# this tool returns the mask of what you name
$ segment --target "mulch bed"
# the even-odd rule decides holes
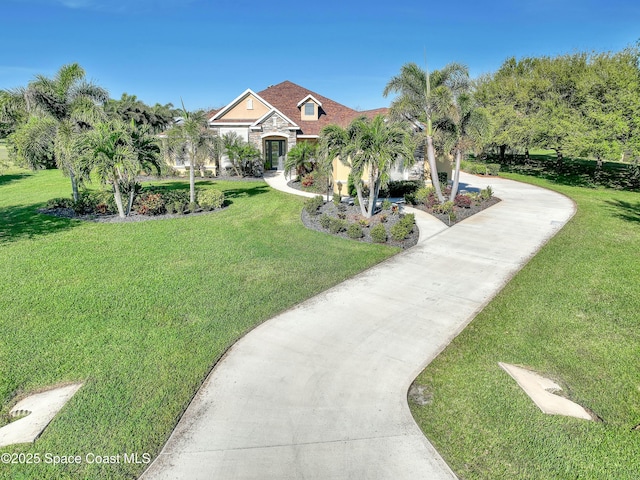
[[[454,207],[455,219],[450,220],[448,215],[434,212],[429,208],[424,205],[409,205],[412,207],[423,211],[439,219],[446,225],[451,226],[482,211],[483,210],[492,206],[501,201],[502,200],[494,196],[489,199],[490,200],[483,201],[478,205],[474,204],[469,208]]]
[[[122,218],[115,214],[102,215],[96,214],[77,214],[72,208],[42,209],[37,209],[38,213],[64,218],[74,219],[99,223],[126,223],[166,219],[204,215],[217,212],[223,210],[227,206],[221,208],[209,211],[202,210],[193,213],[183,214],[142,215],[133,211],[126,217]]]
[[[383,244],[399,247],[405,249],[413,246],[417,243],[419,235],[418,227],[415,224],[411,233],[402,242],[394,241],[389,233],[391,227],[401,219],[400,214],[393,214],[389,211],[383,211],[367,219],[370,226],[362,228],[364,235],[361,239],[351,239],[345,231],[334,235],[351,240],[370,243],[374,243],[371,237],[370,232],[373,227],[380,223],[384,214],[386,217],[384,224],[388,234],[388,241]],[[361,213],[360,207],[343,204],[346,208],[344,212],[340,212],[333,202],[328,202],[319,208],[317,215],[311,215],[303,208],[301,217],[304,225],[308,228],[327,234],[332,234],[320,225],[319,220],[323,213],[333,217],[337,217],[339,213],[344,214],[346,219],[350,224],[364,218]]]

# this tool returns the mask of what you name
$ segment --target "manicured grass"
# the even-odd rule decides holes
[[[637,479],[639,470],[640,431],[631,429],[640,423],[640,197],[637,193],[556,185],[546,180],[507,174],[511,178],[533,183],[562,192],[576,201],[578,213],[503,290],[415,381],[426,386],[433,396],[433,403],[423,406],[411,405],[414,417],[428,437],[461,479]],[[593,411],[603,421],[591,422],[567,417],[544,415],[498,365],[499,361],[524,366],[559,381],[568,397]]]
[[[202,381],[223,352],[248,330],[279,312],[395,254],[397,249],[345,240],[305,229],[299,218],[304,199],[273,191],[263,182],[201,182],[224,191],[231,204],[226,210],[201,216],[123,224],[99,224],[39,215],[34,210],[50,198],[70,195],[69,181],[57,171],[17,172],[0,177],[0,414],[6,415],[13,401],[25,393],[57,383],[80,381],[86,383],[33,445],[10,446],[0,452],[78,455],[157,454]],[[0,465],[0,479],[137,478],[145,464],[83,464],[78,466],[26,465]]]

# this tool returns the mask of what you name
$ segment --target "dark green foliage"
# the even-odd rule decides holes
[[[323,228],[328,229],[331,221],[331,217],[325,213],[324,213],[320,216],[319,221],[320,224]]]
[[[347,234],[350,238],[354,239],[358,239],[362,237],[363,236],[363,232],[362,228],[359,224],[355,223],[351,224],[347,227]]]
[[[391,227],[390,233],[394,241],[401,241],[405,239],[411,232],[413,228],[415,222],[415,218],[414,214],[407,214],[402,217],[398,222]]]
[[[203,209],[208,211],[223,207],[225,198],[224,193],[218,190],[212,189],[206,189],[197,191],[197,202]]]
[[[198,210],[199,206],[198,206],[197,202],[190,202],[188,206],[188,209],[190,213],[194,213]]]
[[[357,193],[357,192],[353,178],[352,174],[349,174],[348,176],[347,189],[348,195],[352,197],[356,197]]]
[[[385,228],[383,224],[379,224],[372,228],[370,233],[371,235],[372,240],[376,243],[385,243],[387,240],[387,233]]]
[[[173,208],[176,214],[181,214],[185,213],[186,209],[186,202],[177,201],[173,203]]]
[[[165,205],[166,213],[168,214],[172,214],[176,213],[175,206],[173,203],[168,203]]]
[[[333,234],[337,234],[347,229],[347,224],[346,220],[338,218],[332,217],[330,217],[329,226],[329,232]]]
[[[74,202],[72,198],[62,197],[58,198],[54,198],[47,201],[45,208],[49,209],[68,208],[74,208]]]
[[[80,192],[78,200],[73,207],[74,211],[78,214],[113,214],[117,212],[117,207],[114,198],[113,193],[104,191],[100,191],[94,192],[90,191]]]
[[[308,199],[305,202],[304,207],[307,212],[311,215],[318,215],[318,209],[324,204],[322,196],[319,195]]]
[[[403,197],[408,194],[412,194],[422,186],[423,186],[423,182],[416,180],[402,180],[398,181],[390,181],[386,187],[386,188],[381,189],[380,194],[381,197]]]

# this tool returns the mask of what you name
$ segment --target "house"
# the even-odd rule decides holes
[[[209,126],[219,136],[233,131],[245,141],[254,145],[263,155],[266,170],[283,170],[286,154],[299,142],[317,142],[322,128],[333,123],[345,128],[352,120],[362,115],[372,118],[378,114],[386,114],[389,109],[385,108],[363,111],[357,111],[324,96],[289,81],[285,81],[258,92],[247,89],[221,109],[210,112]],[[421,178],[422,167],[419,162],[417,167],[409,171],[398,169],[392,172],[392,180]],[[339,181],[346,185],[350,169],[336,159],[334,163],[334,185]],[[224,155],[220,164],[224,168],[230,164]]]

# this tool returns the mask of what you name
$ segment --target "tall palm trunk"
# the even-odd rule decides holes
[[[119,215],[121,218],[125,218],[125,213],[122,200],[122,195],[120,189],[119,184],[117,180],[114,180],[113,184],[114,190],[114,197],[117,207]]]
[[[461,152],[460,148],[456,148],[455,155],[455,167],[453,183],[449,199],[450,201],[454,200],[457,194],[459,186],[460,167],[461,163]]]
[[[72,194],[74,202],[78,202],[79,198],[79,195],[77,182],[76,178],[72,169],[69,169],[69,174],[71,182],[72,190]]]
[[[440,203],[444,203],[445,200],[440,187],[435,156],[435,152],[433,144],[433,138],[431,135],[427,135],[427,158],[429,163],[432,183],[435,190],[435,192]]]
[[[189,173],[190,181],[190,202],[193,203],[196,201],[195,198],[195,162],[194,160],[195,156],[195,152],[191,151],[190,162],[190,170],[189,168],[190,175]]]

